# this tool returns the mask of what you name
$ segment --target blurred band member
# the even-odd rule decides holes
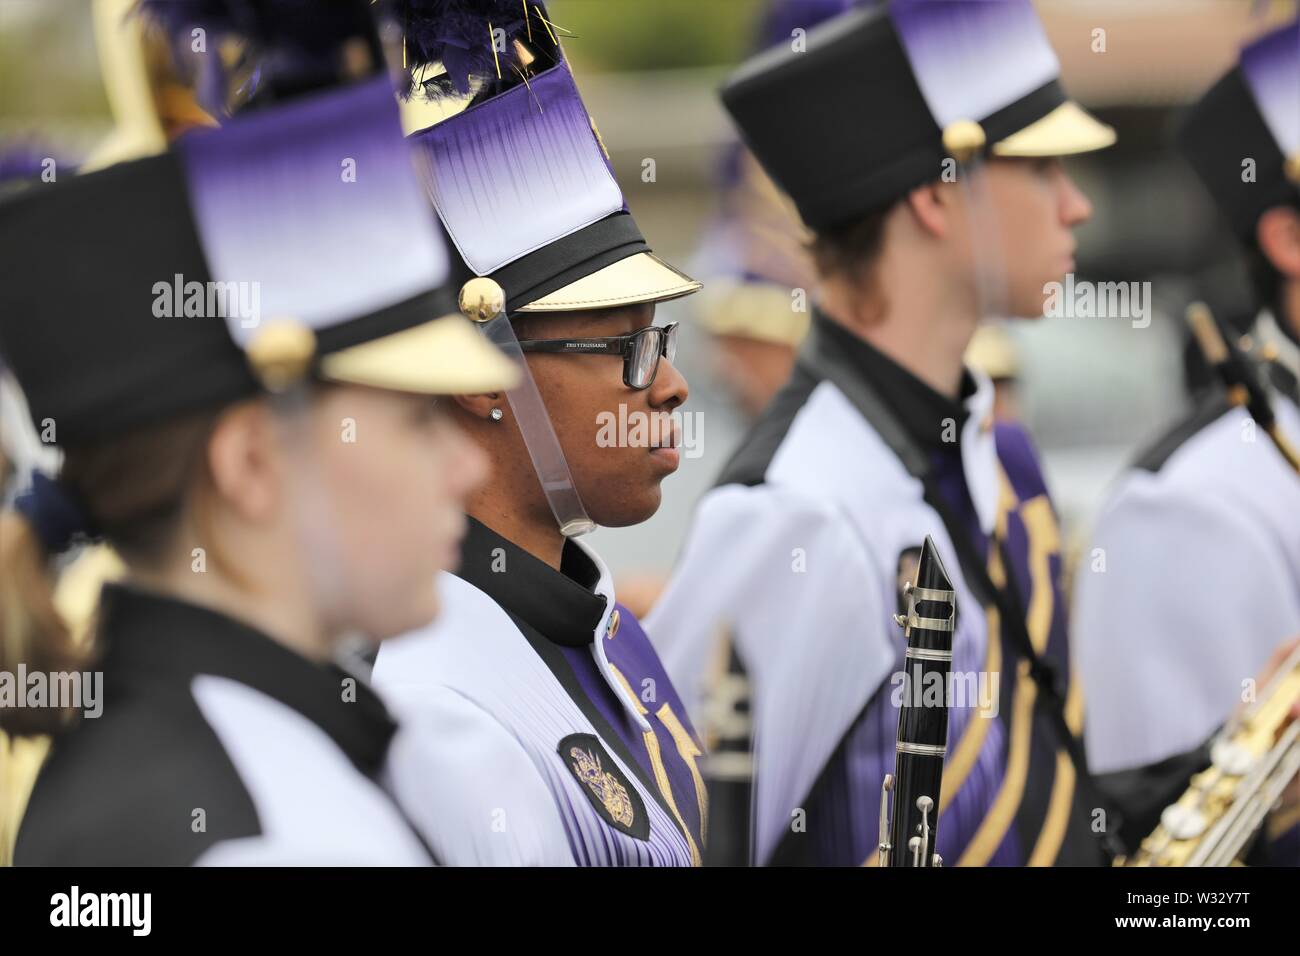
[[[1300,475],[1263,432],[1256,434],[1249,412],[1218,390],[1156,442],[1120,477],[1098,519],[1090,554],[1104,556],[1104,571],[1080,569],[1074,623],[1083,675],[1091,695],[1087,726],[1089,760],[1114,789],[1153,788],[1162,768],[1207,764],[1201,741],[1227,718],[1242,694],[1242,682],[1264,667],[1279,642],[1300,632]],[[1251,332],[1265,373],[1279,430],[1300,446],[1299,350],[1300,334],[1300,23],[1292,22],[1247,45],[1236,64],[1193,107],[1180,132],[1179,145],[1249,255],[1262,309]],[[1271,823],[1276,835],[1300,822],[1295,804]],[[1300,861],[1300,850],[1291,845],[1289,860]]]
[[[419,193],[387,77],[376,74],[343,87],[315,86],[163,153],[18,194],[0,213],[0,255],[24,280],[5,284],[0,312],[0,349],[27,397],[33,423],[54,430],[63,461],[59,476],[31,475],[29,489],[0,518],[0,597],[6,612],[0,642],[0,722],[11,734],[58,733],[28,804],[15,851],[16,863],[71,865],[310,863],[428,864],[429,851],[385,787],[390,746],[403,737],[377,696],[337,664],[347,638],[379,640],[427,623],[439,610],[431,577],[454,560],[464,499],[483,477],[487,464],[433,396],[509,385],[515,373],[453,310],[456,262]],[[50,561],[80,537],[103,537],[125,561],[125,580],[104,588],[92,646],[76,645],[51,602]],[[350,4],[347,38],[373,39],[367,3]],[[339,179],[340,155],[375,173],[348,184]],[[396,225],[404,227],[400,249],[387,240]]]

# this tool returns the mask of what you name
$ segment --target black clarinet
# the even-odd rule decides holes
[[[907,638],[904,690],[898,725],[895,772],[885,776],[881,791],[879,863],[883,867],[917,867],[942,866],[942,859],[936,851],[938,810],[947,740],[948,716],[948,684],[956,619],[955,594],[931,536],[926,536],[919,559],[915,580],[904,587],[908,612],[894,616]],[[925,691],[936,684],[942,689],[940,705],[925,702]]]

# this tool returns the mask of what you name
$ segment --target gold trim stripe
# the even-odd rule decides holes
[[[702,858],[698,847],[676,804],[671,785],[663,760],[657,736],[652,728],[643,732],[643,740],[650,758],[656,782],[665,801],[689,846],[692,865],[698,867],[702,865]],[[640,713],[644,716],[649,713],[632,689],[626,678],[613,664],[609,664],[610,669]]]
[[[1020,805],[1028,771],[1033,709],[1037,690],[1028,674],[1028,663],[1019,660],[1016,671],[1016,684],[1012,704],[1012,716],[1006,768],[1002,782],[991,806],[974,835],[957,861],[957,866],[984,866],[1001,843]],[[1002,564],[1000,551],[995,547],[990,549],[989,573],[993,584],[1000,588],[1005,584],[1005,570]],[[1005,514],[1000,514],[997,535],[1005,534]],[[991,639],[1000,640],[1000,634]]]
[[[943,812],[955,797],[973,769],[986,740],[990,727],[989,720],[972,718],[963,732],[963,736],[945,770],[939,812]],[[1001,628],[1000,615],[995,605],[986,610],[986,644],[985,673],[1001,673],[1003,665],[1001,654]],[[1015,508],[1018,502],[1009,484],[1003,475],[994,534],[1005,536],[1009,512]],[[989,562],[990,578],[997,586],[1002,584],[1000,556],[991,548]]]
[[[1055,862],[1063,843],[1077,784],[1076,771],[1067,751],[1058,747],[1056,762],[1056,771],[1048,808],[1039,836],[1027,862],[1027,866],[1051,866]],[[1072,675],[1066,706],[1067,726],[1077,735],[1082,724],[1083,700],[1080,682]]]
[[[704,754],[677,717],[670,704],[666,702],[655,714],[669,731],[677,746],[679,753],[691,772],[696,791],[701,829],[701,843],[707,845],[708,794],[707,787],[697,764],[697,759]]]
[[[1013,698],[1011,736],[1004,779],[992,806],[959,859],[957,866],[981,866],[986,864],[1003,840],[1022,804],[1028,774],[1037,688],[1029,674],[1028,663],[1020,660],[1017,667],[1017,683]],[[1039,495],[1020,506],[1021,519],[1025,529],[1029,553],[1032,592],[1026,615],[1026,624],[1034,650],[1041,654],[1047,647],[1055,598],[1050,571],[1050,555],[1059,548],[1059,537],[1046,496]],[[1064,790],[1058,773],[1054,780],[1048,813],[1034,850],[1040,860],[1049,854],[1054,861],[1060,843],[1043,839],[1043,829],[1054,823],[1051,811],[1073,792],[1073,785]],[[999,514],[995,535],[998,540],[1006,541],[1008,515],[1016,506],[1016,497],[1005,471],[999,462],[1000,499]],[[990,552],[989,575],[996,587],[1003,587],[1008,571],[1002,565],[1000,551],[994,546]],[[1059,772],[1063,751],[1058,750],[1057,767]],[[1061,821],[1059,837],[1063,839],[1065,829]]]

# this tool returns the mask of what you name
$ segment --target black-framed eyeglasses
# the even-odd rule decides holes
[[[528,340],[519,341],[518,346],[525,352],[568,354],[606,354],[622,356],[624,361],[623,380],[627,387],[640,390],[651,386],[656,378],[660,358],[665,357],[671,362],[675,360],[678,322],[662,326],[649,326],[622,336],[562,339]]]

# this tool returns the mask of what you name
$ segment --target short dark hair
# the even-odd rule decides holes
[[[842,225],[824,229],[816,233],[809,244],[809,250],[818,274],[825,278],[840,277],[846,279],[866,296],[880,299],[875,272],[883,250],[885,227],[889,214],[897,203],[890,203]],[[877,312],[884,312],[885,302],[877,301]]]
[[[842,275],[857,277],[873,266],[880,255],[883,244],[885,220],[893,205],[877,209],[848,223],[823,230],[815,234],[809,246],[818,272],[825,276]]]

